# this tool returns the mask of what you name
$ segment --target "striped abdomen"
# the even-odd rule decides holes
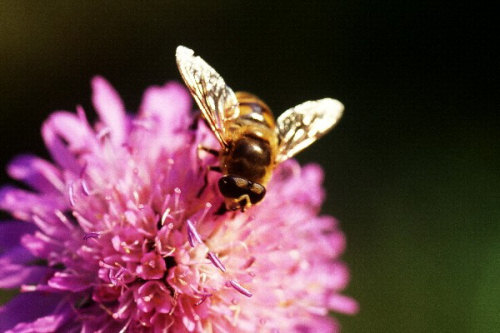
[[[238,118],[234,122],[234,126],[231,131],[229,146],[227,150],[221,155],[221,166],[224,174],[236,176],[264,185],[268,182],[275,163],[278,139],[275,130],[275,122],[273,114],[267,105],[257,97],[248,93],[241,92],[237,92],[236,95],[238,99],[240,113]]]

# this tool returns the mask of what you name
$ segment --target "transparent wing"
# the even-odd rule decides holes
[[[344,107],[342,103],[337,100],[328,98],[306,102],[289,109],[279,116],[277,120],[277,133],[280,140],[277,157],[277,162],[282,162],[292,157],[318,139],[330,130],[338,121],[342,114]]]
[[[178,68],[183,79],[187,86],[214,134],[222,146],[227,146],[227,134],[224,126],[225,122],[236,118],[239,113],[238,102],[234,93],[225,83],[222,77],[209,65],[200,56],[194,56],[194,51],[184,46],[178,46],[176,52],[176,57]]]

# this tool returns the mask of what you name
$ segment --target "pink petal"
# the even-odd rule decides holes
[[[35,321],[27,323],[20,323],[13,328],[9,333],[26,333],[30,332],[37,333],[47,333],[54,332],[68,319],[70,312],[54,315],[50,315],[36,319]]]
[[[335,321],[330,318],[322,316],[316,316],[313,321],[306,323],[301,323],[295,326],[295,331],[298,333],[312,333],[319,332],[324,333],[322,332],[335,333],[340,332],[340,327]]]
[[[43,231],[44,234],[60,239],[66,239],[68,236],[68,227],[59,220],[52,217],[42,218],[37,215],[32,215],[32,221],[39,229]]]
[[[161,86],[153,86],[147,89],[141,102],[139,119],[143,119],[150,120],[154,126],[157,139],[166,142],[171,142],[175,137],[175,133],[180,131],[185,132],[185,129],[189,127],[189,124],[192,120],[189,114],[191,107],[191,100],[189,94],[185,88],[177,83],[172,82]]]
[[[346,245],[346,239],[343,233],[339,232],[335,232],[335,233],[328,235],[325,236],[325,240],[329,243],[331,254],[334,258],[336,258],[345,251]]]
[[[73,292],[77,292],[82,291],[90,287],[90,283],[83,278],[83,277],[63,272],[56,272],[52,278],[48,281],[48,285],[51,287],[62,290],[68,290]]]
[[[9,246],[3,249],[5,252],[0,257],[0,288],[13,288],[18,287],[23,284],[34,284],[39,282],[50,270],[48,267],[32,265],[28,264],[35,259],[32,254],[25,248],[19,245],[13,247]],[[12,237],[18,241],[19,236],[11,233]],[[27,223],[11,223],[14,225],[22,225]],[[2,236],[2,230],[7,228],[0,228],[0,236]],[[5,236],[9,235],[8,232]],[[22,226],[20,229],[23,230]]]
[[[43,277],[47,275],[51,271],[48,267],[38,266],[28,266],[12,264],[2,265],[2,269],[0,271],[0,288],[16,288],[24,284],[36,284],[42,281]]]
[[[60,253],[63,249],[63,245],[56,242],[40,232],[36,232],[34,235],[28,234],[24,235],[21,239],[21,242],[25,248],[26,248],[34,255],[38,257],[47,259],[53,253]]]
[[[66,132],[60,133],[57,125],[57,119],[58,113],[52,115],[46,120],[42,126],[42,136],[46,146],[53,160],[60,166],[73,172],[77,174],[80,168],[77,162],[73,153],[69,149],[63,139],[68,133]]]
[[[27,184],[33,188],[41,192],[60,192],[64,190],[64,185],[59,170],[50,163],[42,159],[32,155],[19,155],[9,165],[7,169],[8,174],[13,178],[21,181]]]
[[[173,301],[170,295],[170,293],[167,289],[164,284],[157,281],[149,281],[138,288],[136,298],[138,307],[145,312],[149,312],[155,308],[157,312],[164,313],[169,313],[171,310]]]
[[[5,251],[11,248],[19,245],[19,241],[21,237],[25,234],[35,232],[36,228],[33,224],[29,223],[14,221],[16,222],[0,222],[0,247],[1,251]]]
[[[0,332],[5,332],[10,329],[12,329],[16,324],[21,323],[18,329],[14,330],[10,332],[22,332],[23,323],[29,323],[34,321],[39,318],[52,314],[56,307],[61,301],[61,295],[41,292],[34,292],[19,294],[8,303],[0,308]],[[46,332],[45,327],[49,327],[49,331],[55,331],[55,327],[44,326],[36,327],[31,326],[31,330],[24,330],[24,332]]]
[[[0,208],[11,213],[15,218],[22,220],[30,220],[34,212],[52,212],[56,210],[64,210],[65,205],[61,197],[48,194],[43,195],[39,195],[35,193],[7,186],[0,188]]]
[[[115,146],[118,146],[125,142],[126,132],[127,126],[125,108],[121,99],[116,91],[107,80],[100,76],[95,76],[91,82],[93,92],[92,97],[93,104],[103,124],[110,129],[111,139]]]
[[[51,127],[67,144],[69,150],[74,154],[91,151],[95,147],[96,142],[94,133],[89,128],[84,120],[83,120],[76,114],[64,111],[60,111],[52,114],[49,123]]]
[[[0,258],[0,267],[10,264],[22,264],[27,263],[32,260],[34,260],[33,256],[27,249],[20,245],[8,249],[10,250],[3,252]]]
[[[349,297],[337,294],[331,296],[328,300],[328,307],[332,310],[342,313],[351,315],[356,314],[359,310],[359,304],[353,299]]]
[[[336,290],[340,290],[344,289],[347,285],[349,281],[349,273],[348,269],[346,265],[340,262],[336,262],[330,266],[325,270],[321,272],[317,272],[317,278],[323,285]]]
[[[161,278],[166,270],[166,266],[165,262],[162,257],[154,252],[150,252],[143,255],[141,259],[141,265],[138,266],[136,272],[140,277],[146,280],[153,279],[157,279]]]

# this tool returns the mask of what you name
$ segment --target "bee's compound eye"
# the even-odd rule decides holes
[[[218,183],[219,189],[221,193],[224,197],[231,198],[238,198],[247,193],[246,188],[249,182],[244,179],[239,177],[229,176],[225,176],[220,178]]]
[[[265,194],[266,190],[262,185],[248,180],[240,177],[228,175],[220,178],[218,183],[219,189],[221,193],[224,197],[237,199],[244,195],[248,195],[252,204],[254,204],[262,200]]]
[[[264,186],[258,183],[252,183],[249,190],[250,190],[248,194],[249,194],[250,200],[252,204],[256,204],[262,200],[266,192],[266,190]]]

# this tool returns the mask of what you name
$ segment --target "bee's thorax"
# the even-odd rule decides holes
[[[259,183],[265,178],[267,170],[271,164],[271,152],[269,142],[259,139],[246,136],[245,135],[232,144],[224,161],[224,169],[226,169],[227,174],[235,175]]]

